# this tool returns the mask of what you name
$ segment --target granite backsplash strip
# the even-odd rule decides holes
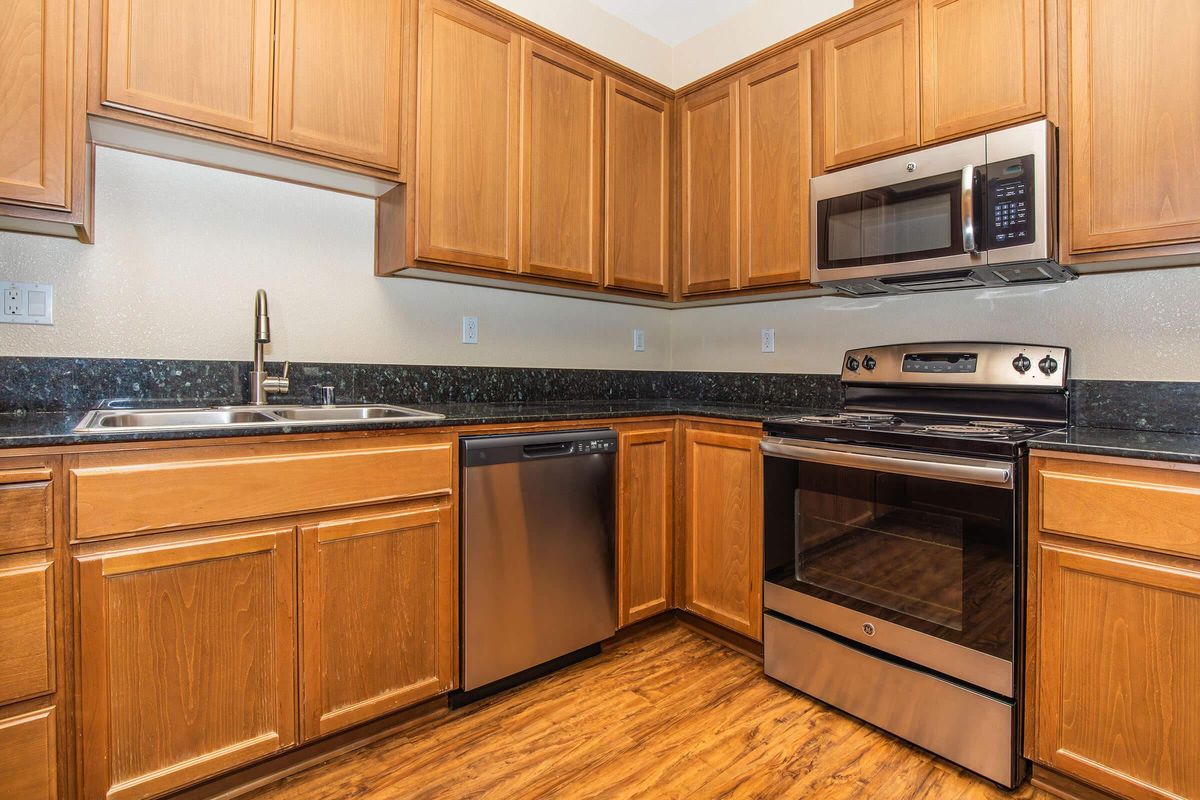
[[[1102,428],[1194,434],[1200,434],[1200,382],[1118,381],[1071,381],[1071,422],[1076,426]]]

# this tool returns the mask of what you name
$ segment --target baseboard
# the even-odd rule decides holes
[[[680,623],[703,636],[724,645],[760,662],[763,660],[763,647],[762,643],[719,625],[683,609],[675,609],[669,613]]]
[[[1034,786],[1048,793],[1066,800],[1115,800],[1117,796],[1095,788],[1045,766],[1034,763],[1032,767],[1032,774],[1029,782]]]

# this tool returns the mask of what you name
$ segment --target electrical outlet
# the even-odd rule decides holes
[[[3,292],[3,304],[0,308],[0,323],[43,325],[53,325],[53,286],[30,283],[0,282]]]
[[[478,317],[472,316],[464,316],[462,320],[462,342],[465,344],[478,344],[479,340],[478,321]]]
[[[18,315],[22,314],[21,302],[22,298],[22,293],[19,289],[11,288],[5,289],[4,300],[4,306],[3,313],[6,315]]]
[[[641,352],[645,351],[645,334],[643,329],[633,329],[633,351],[637,352]]]
[[[763,328],[761,331],[761,352],[766,353],[775,353],[775,332],[773,328]]]

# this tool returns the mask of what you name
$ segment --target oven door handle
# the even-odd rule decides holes
[[[834,448],[798,444],[770,436],[759,443],[763,454],[796,460],[880,471],[889,473],[957,482],[1011,487],[1013,483],[1013,465],[1003,462],[978,460],[930,454],[917,454],[880,448],[854,448],[847,446]]]

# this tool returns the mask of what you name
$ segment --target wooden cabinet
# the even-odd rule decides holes
[[[740,106],[741,226],[740,287],[750,287],[803,282],[809,279],[810,242],[809,219],[809,181],[812,176],[812,48],[807,46],[751,70],[739,80]]]
[[[39,557],[33,558],[8,558],[0,561],[0,635],[0,705],[55,692],[56,671],[55,652],[55,615],[54,564]]]
[[[24,800],[56,800],[64,795],[58,792],[58,745],[56,708],[52,706],[30,712],[7,716],[0,712],[0,789],[5,797]]]
[[[1044,0],[921,0],[920,42],[922,142],[928,144],[1018,122],[1044,114],[1045,77],[1043,59],[1045,36],[1043,9]]]
[[[301,717],[303,738],[311,739],[448,691],[454,685],[457,593],[454,555],[455,541],[452,506],[445,504],[386,514],[361,513],[308,526],[301,529]]]
[[[421,13],[416,185],[416,258],[515,273],[518,267],[518,203],[520,38],[512,30],[448,0],[422,0]]]
[[[668,292],[670,224],[670,108],[667,102],[610,76],[606,80],[604,284],[608,287],[663,294]]]
[[[76,556],[80,699],[81,784],[83,797],[123,800],[160,794],[288,747],[296,741],[295,561],[294,530],[266,525],[258,529],[164,544]]]
[[[739,178],[738,119],[738,88],[735,82],[715,86],[684,98],[681,107],[682,162],[681,166],[682,248],[682,290],[684,295],[737,288],[739,272],[738,206]]]
[[[1200,558],[1200,527],[1195,520],[1195,499],[1200,490],[1200,472],[1160,469],[1141,463],[1045,457],[1032,458],[1031,547],[1029,647],[1032,679],[1028,693],[1026,754],[1039,763],[1070,777],[1126,797],[1166,798],[1200,796],[1200,660]]]
[[[918,21],[917,0],[888,5],[832,32],[822,40],[823,88],[822,154],[824,167],[830,169],[914,148],[919,145]]]
[[[602,74],[598,69],[526,38],[522,43],[521,239],[520,264],[521,272],[597,285],[601,272],[602,108]]]
[[[651,617],[670,608],[672,600],[674,504],[675,440],[674,423],[627,424],[619,430],[617,545],[618,602],[619,624],[623,626]]]
[[[183,120],[190,123],[267,140],[271,132],[271,89],[273,21],[273,0],[190,0],[168,3],[139,0],[109,0],[105,3],[103,92],[102,102]]]
[[[400,172],[402,147],[402,113],[405,93],[404,76],[408,0],[278,0],[278,15],[276,52],[274,140],[285,145]]]
[[[0,554],[47,548],[52,545],[53,518],[53,492],[52,471],[47,464],[0,467]]]
[[[738,427],[691,423],[684,432],[684,446],[683,529],[684,543],[683,608],[753,639],[761,639],[762,615],[762,484],[760,446],[761,432]]]
[[[1070,192],[1064,223],[1069,226],[1070,253],[1078,254],[1165,245],[1187,245],[1200,241],[1200,83],[1200,62],[1193,56],[1200,47],[1200,5],[1190,0],[1154,0],[1135,6],[1116,0],[1075,0],[1065,5],[1069,32],[1068,165],[1061,175]]]

